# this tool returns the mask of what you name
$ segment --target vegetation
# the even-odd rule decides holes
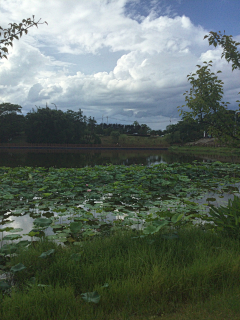
[[[185,105],[178,107],[180,111],[180,115],[183,115],[183,120],[188,119],[197,120],[198,123],[204,125],[209,133],[212,134],[221,141],[234,143],[236,141],[239,145],[240,135],[240,128],[236,117],[237,111],[227,110],[228,102],[222,102],[223,92],[223,83],[210,69],[212,61],[204,62],[204,66],[197,65],[198,69],[196,72],[187,76],[192,86],[189,92],[184,93],[185,97],[186,105],[190,111],[184,111],[183,109]],[[223,35],[220,33],[210,32],[210,35],[207,35],[203,38],[208,38],[209,44],[215,46],[220,45],[223,49],[222,57],[224,57],[228,62],[232,61],[232,70],[236,69],[240,69],[240,54],[237,47],[240,43],[234,41],[231,36]],[[216,72],[220,73],[221,71]]]
[[[94,129],[96,121],[90,117],[88,119],[83,115],[81,109],[77,112],[70,110],[66,112],[59,110],[50,109],[47,105],[46,108],[37,108],[37,111],[33,110],[26,115],[25,132],[27,138],[27,142],[34,143],[71,143],[75,144],[88,143],[101,143],[100,139],[94,134]]]
[[[138,319],[178,312],[187,304],[189,308],[214,297],[222,302],[226,294],[234,301],[232,290],[239,295],[239,229],[240,225],[239,212],[240,198],[236,197],[226,207],[214,208],[211,204],[214,198],[207,199],[210,213],[195,201],[210,190],[220,195],[227,192],[235,194],[239,192],[238,188],[230,185],[240,181],[239,165],[216,162],[212,164],[195,162],[194,164],[162,164],[150,167],[140,166],[98,166],[79,169],[32,168],[28,167],[18,168],[0,167],[1,186],[2,244],[0,251],[1,267],[3,273],[7,273],[7,279],[0,281],[2,293],[0,300],[0,313],[1,319],[15,318],[17,312],[21,319],[31,318],[32,307],[27,307],[34,305],[34,319],[42,318],[42,313],[47,314],[48,319],[76,319],[105,319],[106,315],[112,319]],[[32,229],[27,235],[30,240],[21,240],[22,229],[9,227],[10,217],[28,214],[35,220]],[[235,300],[233,308],[227,303],[221,313],[226,315],[229,310],[239,316],[239,304]],[[45,235],[45,229],[51,225],[54,235]],[[210,313],[214,320],[214,312],[211,308]],[[37,245],[36,239],[42,239]],[[65,243],[59,247],[57,243]]]
[[[225,58],[228,62],[232,61],[232,71],[235,69],[240,69],[240,53],[237,48],[240,44],[240,42],[237,42],[232,39],[232,36],[225,35],[225,30],[223,35],[220,30],[217,34],[217,32],[210,31],[209,35],[204,36],[204,39],[208,38],[209,45],[214,45],[214,47],[220,46],[224,49],[223,50],[221,58],[225,57]]]
[[[20,271],[12,271],[15,287],[5,290],[0,300],[0,316],[2,320],[21,319],[77,319],[81,320],[104,319],[185,319],[239,319],[240,310],[239,301],[239,273],[240,269],[239,260],[239,241],[221,237],[215,234],[204,232],[197,227],[179,230],[179,239],[167,239],[160,233],[144,238],[138,238],[138,231],[126,231],[116,232],[112,235],[83,242],[81,246],[72,246],[68,248],[64,248],[51,242],[43,241],[24,249],[20,249],[17,256],[13,257],[8,267],[21,264],[26,267]]]
[[[0,59],[2,58],[6,58],[7,60],[8,46],[13,46],[12,43],[14,39],[15,39],[19,40],[19,36],[21,38],[23,34],[27,34],[30,27],[35,26],[38,28],[38,25],[46,23],[47,25],[47,22],[40,23],[41,19],[40,19],[36,22],[34,19],[35,16],[33,14],[32,18],[24,19],[23,19],[21,23],[17,24],[18,23],[10,23],[10,27],[7,29],[3,29],[0,25],[0,35],[1,37],[3,33],[3,39],[0,40]]]
[[[145,124],[140,125],[136,120],[132,125],[112,124],[101,123],[100,125],[96,126],[96,133],[106,136],[110,136],[112,131],[117,132],[119,132],[119,134],[129,134],[146,135],[150,135],[148,134],[155,135],[162,135],[162,131],[160,130],[152,130]]]
[[[21,106],[14,104],[7,103],[4,103],[0,104],[0,141],[2,142],[6,142],[10,141],[16,137],[21,133],[24,128],[24,117],[21,113]]]

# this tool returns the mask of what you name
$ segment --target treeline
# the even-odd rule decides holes
[[[26,137],[26,142],[31,143],[39,143],[84,144],[92,143],[97,144],[101,143],[101,139],[95,134],[96,121],[93,118],[84,116],[81,110],[75,112],[71,110],[64,111],[49,108],[46,104],[46,108],[38,108],[27,113],[25,116],[21,114],[21,106],[9,103],[2,103],[0,106],[0,142],[8,142],[24,132]]]
[[[240,118],[235,110],[222,110],[221,112],[217,112],[213,114],[208,114],[204,115],[201,119],[194,119],[190,117],[185,117],[183,116],[181,121],[176,124],[167,126],[163,133],[168,143],[173,144],[183,144],[188,142],[195,141],[201,138],[206,137],[216,137],[221,138],[221,133],[225,138],[226,134],[234,136],[239,131],[240,125]],[[219,131],[218,135],[213,134],[211,129],[209,130],[210,125],[212,126],[214,125]]]
[[[112,124],[100,123],[102,124],[96,126],[96,133],[101,135],[110,136],[113,132],[117,132],[120,134],[128,134],[147,135],[162,135],[163,130],[153,130],[145,124],[141,124],[141,125],[136,121],[134,121],[134,123],[130,125],[116,124]]]
[[[62,110],[52,109],[47,106],[43,108],[38,107],[28,112],[25,116],[21,114],[21,106],[16,104],[6,103],[2,103],[0,106],[0,143],[8,142],[20,135],[24,133],[26,137],[26,142],[31,143],[48,143],[71,144],[100,144],[101,142],[100,135],[116,137],[122,134],[131,134],[146,135],[150,134],[155,135],[163,135],[161,130],[155,131],[153,130],[145,124],[139,124],[136,120],[132,125],[112,124],[108,124],[104,123],[98,124],[94,118],[84,116],[80,108],[77,112],[70,110],[63,112]]]

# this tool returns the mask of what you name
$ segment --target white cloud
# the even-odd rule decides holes
[[[27,18],[34,14],[39,18],[48,22],[48,26],[44,24],[36,28],[30,28],[28,36],[24,36],[18,41],[14,41],[14,47],[10,50],[9,59],[0,61],[0,88],[1,100],[21,104],[26,112],[36,104],[44,106],[46,102],[55,104],[63,110],[70,109],[75,110],[81,107],[87,116],[91,115],[101,119],[103,114],[125,120],[133,121],[137,118],[139,122],[151,122],[178,117],[177,106],[184,104],[183,94],[189,87],[186,75],[196,69],[195,65],[206,60],[214,60],[213,72],[220,69],[224,72],[218,76],[225,81],[226,96],[231,102],[236,100],[238,71],[231,73],[231,67],[221,57],[221,50],[209,47],[207,40],[202,39],[208,31],[199,26],[193,25],[189,17],[183,16],[154,16],[153,11],[146,17],[142,17],[140,22],[135,20],[129,15],[125,15],[125,6],[128,0],[96,0],[80,1],[70,0],[66,1],[56,0],[43,1],[39,0],[2,0],[0,10],[5,12],[2,26],[6,27],[8,22],[20,22],[23,18]],[[97,68],[100,72],[86,72],[86,58],[93,53],[98,61],[104,61],[101,68],[101,62]],[[116,59],[114,67],[107,67],[108,60],[113,65],[112,58],[113,52],[121,52],[120,58]]]

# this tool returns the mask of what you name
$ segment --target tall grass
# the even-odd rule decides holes
[[[10,295],[1,298],[0,307],[0,319],[37,319],[145,319],[170,317],[169,313],[182,312],[182,307],[203,304],[217,296],[220,305],[226,294],[230,294],[234,290],[240,294],[240,269],[239,240],[228,239],[209,232],[205,232],[197,227],[179,230],[179,239],[162,239],[160,233],[151,237],[139,238],[137,231],[123,231],[104,238],[95,238],[90,241],[84,242],[81,247],[71,246],[64,248],[51,242],[44,241],[23,251],[11,260],[11,265],[22,262],[27,268],[17,275],[15,288]],[[99,304],[85,302],[81,297],[81,293],[97,291],[101,297]],[[225,304],[224,311],[240,315],[240,306],[233,303],[234,307]],[[52,248],[56,249],[54,255],[44,259],[39,258],[40,254]],[[80,253],[81,257],[79,261],[72,260],[74,253]],[[36,283],[31,285],[30,278],[36,277]],[[39,288],[38,284],[51,286]]]
[[[125,134],[121,134],[119,138],[119,143],[121,147],[168,147],[169,145],[165,139],[161,137],[151,137],[133,136],[129,136]],[[102,136],[101,138],[101,142],[102,142],[101,146],[116,146],[116,143],[113,143],[112,137],[108,136]]]

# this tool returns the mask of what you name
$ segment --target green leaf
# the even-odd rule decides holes
[[[81,232],[83,228],[83,224],[80,222],[72,222],[70,225],[70,229],[72,233],[76,234]]]
[[[45,252],[44,252],[38,257],[41,258],[45,258],[51,255],[55,252],[55,249],[50,249],[49,251]]]
[[[3,291],[7,290],[11,288],[11,284],[10,286],[7,282],[4,281],[0,281],[0,290]]]
[[[12,235],[7,235],[3,237],[3,240],[13,240],[17,239],[22,238],[22,236],[18,234],[10,234]]]
[[[172,215],[171,222],[176,223],[180,220],[181,220],[184,215],[183,213],[179,214],[180,213],[176,213],[173,217]]]
[[[99,292],[93,291],[95,292],[91,292],[83,293],[81,295],[83,300],[89,303],[89,302],[98,303],[99,303],[100,299],[101,296],[97,293]]]
[[[18,228],[14,229],[14,228],[8,231],[11,233],[14,233],[23,231],[23,229],[22,228]]]
[[[51,223],[52,225],[52,220],[48,218],[39,218],[35,219],[33,223],[38,226],[43,227],[48,227]]]
[[[11,267],[10,271],[15,273],[16,272],[22,271],[23,270],[27,268],[21,263],[18,263],[18,264],[12,267]]]

